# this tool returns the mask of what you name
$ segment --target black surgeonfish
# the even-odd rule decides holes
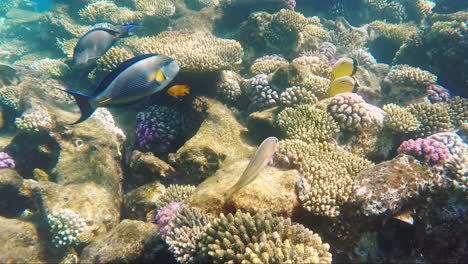
[[[114,29],[100,28],[96,28],[89,31],[82,36],[77,43],[74,49],[73,60],[73,64],[76,66],[86,66],[106,53],[113,45],[118,39],[130,36],[129,34],[130,30],[139,26],[134,24],[127,24]]]
[[[172,81],[179,71],[179,66],[176,61],[164,55],[150,54],[142,54],[134,57],[120,64],[112,71],[106,75],[102,82],[101,81],[93,95],[84,95],[79,93],[63,90],[74,97],[80,109],[81,113],[80,119],[72,124],[76,124],[84,121],[91,116],[97,107],[115,106],[129,104],[137,101],[145,97],[153,94],[165,88],[170,81]]]

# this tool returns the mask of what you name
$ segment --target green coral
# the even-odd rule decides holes
[[[416,131],[420,126],[421,124],[415,116],[410,113],[407,109],[399,106],[395,104],[388,104],[383,106],[383,110],[387,113],[384,120],[384,125],[394,132],[401,133],[407,133]]]
[[[304,88],[297,86],[292,86],[294,87],[287,88],[280,96],[280,100],[283,106],[292,106],[304,104],[308,104],[312,105],[316,103],[317,103],[318,100],[316,96],[310,91]]]
[[[330,141],[335,134],[339,132],[339,126],[327,112],[310,105],[300,105],[293,108],[289,107],[286,108],[277,115],[277,123],[281,131],[290,139],[299,139],[307,142],[326,141]]]
[[[194,33],[183,31],[166,31],[154,37],[147,37],[130,41],[127,43],[135,54],[142,53],[153,53],[166,55],[178,61],[182,71],[199,73],[226,70],[235,68],[242,62],[243,50],[238,41],[218,38],[212,35],[198,32]]]
[[[323,142],[308,143],[298,140],[282,140],[279,145],[278,154],[286,157],[289,162],[299,169],[302,174],[301,180],[297,183],[298,195],[300,201],[304,209],[317,215],[322,215],[334,217],[339,216],[341,206],[348,200],[352,192],[354,179],[359,172],[372,166],[371,162],[347,151],[334,144]]]
[[[198,209],[189,207],[182,205],[177,211],[176,215],[171,220],[168,225],[169,226],[167,234],[165,236],[165,241],[169,246],[169,250],[173,253],[176,260],[180,263],[194,263],[197,255],[197,243],[203,232],[207,229],[208,224],[212,222],[212,218],[204,214]]]
[[[158,199],[155,203],[156,207],[156,209],[158,209],[162,208],[172,202],[182,202],[186,200],[194,192],[195,188],[195,186],[189,185],[170,185],[165,191]]]
[[[450,111],[449,106],[445,103],[438,103],[436,104],[411,104],[406,107],[407,110],[420,121],[421,125],[415,132],[418,136],[426,137],[439,132],[443,132],[451,130],[453,128],[449,112]]]
[[[268,215],[258,215],[252,216],[247,213],[238,212],[234,215],[230,214],[226,216],[222,214],[211,222],[202,236],[198,245],[200,249],[200,255],[206,258],[207,263],[331,263],[333,257],[329,251],[329,245],[323,242],[319,236],[303,226],[299,224],[293,224],[290,219],[285,219]]]

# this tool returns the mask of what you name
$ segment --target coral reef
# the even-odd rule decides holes
[[[262,73],[255,76],[251,79],[249,81],[245,88],[246,95],[251,103],[250,108],[254,110],[266,109],[270,107],[275,106],[279,103],[281,90],[278,90],[275,86],[271,85],[269,80],[268,75]]]
[[[316,96],[310,91],[304,88],[296,86],[292,86],[294,87],[287,88],[282,94],[281,92],[280,98],[281,104],[285,106],[293,106],[303,104],[307,104],[311,105],[315,104],[318,100]]]
[[[14,169],[15,167],[15,163],[12,157],[8,155],[8,154],[4,152],[0,152],[0,169],[8,168],[9,169]]]
[[[422,158],[426,162],[432,164],[437,164],[435,163],[443,164],[449,157],[449,152],[447,147],[442,143],[432,139],[417,138],[416,140],[411,139],[407,141],[402,142],[397,151],[399,153],[403,153],[407,154],[412,155],[418,158]]]
[[[433,103],[444,102],[448,101],[450,98],[451,97],[450,92],[449,90],[440,85],[434,84],[430,84],[427,88],[426,92],[427,92],[429,100]]]
[[[258,262],[269,263],[285,262],[298,263],[331,263],[332,257],[329,251],[329,245],[322,242],[319,236],[303,226],[298,224],[293,224],[289,219],[285,219],[268,215],[258,215],[252,216],[247,213],[238,212],[234,215],[230,214],[226,216],[222,214],[211,222],[206,230],[202,235],[198,244],[200,257],[211,263],[240,262],[249,262],[254,263]]]
[[[123,47],[117,46],[115,46],[110,49],[101,57],[96,61],[97,65],[96,67],[97,71],[102,72],[109,72],[122,62],[133,57],[135,55],[127,49]]]
[[[156,201],[155,204],[157,209],[159,210],[167,205],[172,202],[183,202],[194,192],[195,188],[195,186],[189,185],[170,185],[164,192]]]
[[[45,107],[39,105],[25,111],[21,116],[15,119],[15,124],[18,129],[23,132],[29,133],[44,132],[50,132],[55,126],[55,122],[49,112]]]
[[[79,240],[79,236],[84,232],[84,228],[86,228],[86,224],[84,220],[80,217],[78,213],[70,209],[61,209],[61,210],[53,212],[47,215],[47,219],[50,229],[52,236],[52,241],[56,247],[60,247],[67,246],[71,244],[75,244]]]
[[[413,104],[409,105],[406,109],[415,117],[416,117],[421,124],[419,128],[414,132],[421,136],[428,136],[435,133],[448,131],[453,128],[449,112],[449,108],[447,104],[443,103],[438,103],[436,104]]]
[[[256,59],[251,66],[250,69],[251,72],[256,75],[259,74],[269,74],[273,72],[278,68],[289,63],[286,59],[279,55],[267,55]]]
[[[170,228],[168,225],[170,221],[174,218],[176,214],[178,209],[182,206],[182,202],[171,202],[166,205],[162,207],[158,210],[154,220],[154,222],[158,225],[157,232],[162,235],[165,236]]]
[[[416,117],[411,114],[407,109],[399,106],[395,104],[387,104],[383,106],[383,109],[386,113],[384,121],[384,125],[393,131],[399,133],[404,133],[406,134],[415,131],[419,128],[421,124]]]
[[[286,108],[278,114],[277,119],[278,125],[287,138],[292,139],[299,139],[310,143],[320,141],[330,141],[335,134],[339,132],[339,127],[338,125],[329,114],[324,111],[309,105],[300,105],[293,108],[289,107]]]
[[[240,82],[242,77],[235,72],[231,71],[223,71],[220,73],[220,77],[216,85],[217,93],[223,101],[230,103],[238,102],[242,95],[242,91]]]

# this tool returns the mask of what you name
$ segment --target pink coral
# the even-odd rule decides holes
[[[449,100],[451,96],[449,90],[440,85],[434,84],[430,84],[427,88],[426,93],[427,91],[428,97],[432,103],[443,102],[445,102]]]
[[[157,230],[161,235],[166,235],[169,229],[169,225],[168,225],[170,221],[176,215],[177,211],[182,204],[181,202],[172,202],[158,210],[157,214],[155,217],[155,221],[157,225],[158,225]]]
[[[274,61],[287,62],[287,61],[282,55],[278,54],[275,54],[271,55],[266,55],[258,58],[253,62],[254,64],[259,62],[268,61]]]
[[[289,9],[293,11],[295,10],[296,5],[296,1],[294,0],[284,0],[285,3],[288,8]]]
[[[423,158],[424,161],[431,164],[443,164],[450,156],[449,150],[446,145],[438,141],[432,139],[426,138],[418,138],[415,140],[412,139],[402,142],[397,151],[399,153],[403,153],[407,154],[412,155],[418,158]]]

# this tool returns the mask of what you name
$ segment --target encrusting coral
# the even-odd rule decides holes
[[[331,263],[333,257],[329,252],[329,245],[323,242],[319,236],[303,226],[299,224],[293,224],[290,219],[285,219],[268,215],[258,215],[252,216],[248,213],[237,212],[235,215],[229,214],[227,216],[221,214],[210,223],[198,243],[200,257],[210,263],[321,263]]]
[[[309,143],[319,141],[330,141],[335,134],[339,132],[339,126],[327,112],[310,105],[300,105],[293,108],[289,107],[286,108],[277,115],[277,123],[282,132],[285,134],[288,139],[299,139]]]
[[[189,185],[170,185],[155,203],[156,207],[156,209],[158,209],[162,208],[172,202],[182,202],[188,198],[194,192],[195,188],[195,186]]]

